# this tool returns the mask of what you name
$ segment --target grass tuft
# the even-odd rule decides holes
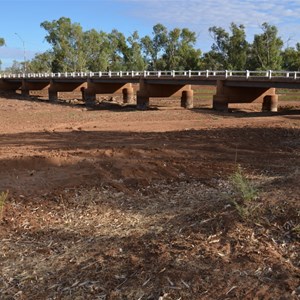
[[[240,165],[238,165],[237,170],[230,177],[230,182],[233,187],[234,191],[234,197],[231,201],[235,207],[242,219],[247,220],[255,216],[255,214],[259,206],[260,205],[255,202],[258,198],[259,192],[247,178],[244,173]]]
[[[3,214],[5,203],[8,197],[8,191],[6,192],[1,192],[0,195],[0,222],[3,218]]]

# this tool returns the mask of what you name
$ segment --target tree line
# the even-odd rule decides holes
[[[210,50],[205,53],[196,48],[197,34],[187,28],[176,28],[169,30],[162,24],[155,25],[151,36],[140,37],[137,30],[127,37],[121,32],[115,29],[108,33],[92,29],[85,32],[79,23],[72,23],[70,18],[63,17],[53,21],[44,21],[40,26],[47,32],[45,39],[51,45],[51,49],[43,53],[36,54],[32,60],[25,62],[14,62],[12,66],[5,71],[20,72],[25,69],[29,72],[68,72],[136,70],[273,70],[281,70],[300,71],[300,42],[294,47],[283,48],[284,42],[278,34],[277,27],[264,22],[261,26],[261,33],[254,35],[253,42],[249,43],[246,39],[245,26],[231,23],[228,31],[221,27],[214,26],[209,28],[213,43]],[[4,39],[0,38],[0,46],[4,45]]]

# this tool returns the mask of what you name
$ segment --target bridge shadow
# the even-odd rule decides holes
[[[39,103],[43,103],[53,105],[65,106],[70,107],[74,107],[87,108],[87,110],[103,110],[122,111],[135,110],[135,105],[123,105],[119,103],[107,101],[96,102],[96,104],[92,106],[87,106],[85,102],[81,99],[77,99],[76,97],[68,99],[63,99],[61,98],[55,101],[51,101],[39,95],[24,96],[17,92],[4,92],[0,93],[0,97],[12,101],[27,101],[32,103],[36,102]]]
[[[36,95],[24,96],[17,92],[9,91],[11,92],[1,92],[0,95],[1,98],[6,99],[12,101],[24,101],[33,102],[44,103],[52,105],[57,105],[73,107],[85,107],[85,103],[81,103],[81,101],[73,101],[73,103],[69,101],[60,99],[57,101],[51,101],[39,95]]]
[[[89,106],[81,99],[74,98],[66,99],[61,98],[56,101],[51,101],[39,95],[22,96],[20,92],[6,91],[0,93],[1,98],[18,101],[21,100],[23,101],[34,102],[71,107],[76,107],[85,108],[90,111],[97,110],[104,110],[120,112],[136,111],[137,109],[136,104],[127,104],[110,100],[106,100],[96,101],[95,105]],[[217,111],[212,109],[212,106],[203,101],[203,105],[198,103],[191,111],[218,116],[227,116],[239,118],[271,117],[276,116],[287,116],[285,117],[295,116],[294,119],[299,119],[300,111],[300,104],[296,106],[290,106],[288,102],[287,104],[279,107],[279,112],[253,111],[246,108],[229,108],[228,111]],[[151,105],[146,109],[150,111],[164,109],[181,109],[180,104],[173,106],[165,105],[164,100],[160,100],[162,102]]]
[[[17,92],[0,92],[0,97],[12,101],[24,101],[42,103],[53,105],[58,105],[60,106],[85,108],[90,111],[99,110],[104,110],[120,112],[136,111],[137,109],[136,104],[126,104],[110,100],[109,99],[98,101],[93,105],[88,105],[81,99],[76,99],[75,97],[70,99],[59,99],[55,101],[50,101],[50,100],[40,96],[41,95],[36,95],[24,96]],[[146,110],[157,110],[160,108],[157,106],[151,106]]]
[[[288,117],[291,116],[295,116],[294,119],[300,119],[300,108],[293,109],[287,108],[288,109],[282,108],[277,112],[255,111],[250,111],[245,109],[241,109],[233,108],[227,110],[229,111],[218,111],[211,109],[213,108],[205,107],[206,108],[201,107],[197,107],[192,109],[193,112],[218,116],[228,116],[238,118],[250,118],[265,117],[284,116]]]

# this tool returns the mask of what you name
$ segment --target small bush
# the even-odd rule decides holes
[[[3,214],[5,203],[8,197],[8,191],[6,192],[1,192],[0,195],[0,220],[4,219],[3,218]]]
[[[248,219],[254,216],[259,206],[259,204],[253,202],[258,198],[258,191],[246,177],[243,173],[242,169],[239,165],[236,172],[230,176],[230,181],[234,189],[235,194],[234,195],[235,198],[231,200],[231,201],[235,207],[239,214],[243,219]]]
[[[256,200],[254,199],[258,197],[258,192],[245,176],[242,171],[242,169],[239,165],[236,172],[232,175],[231,174],[230,180],[234,188],[236,193],[241,197],[243,201],[249,201]]]

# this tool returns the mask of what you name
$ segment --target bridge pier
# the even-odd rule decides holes
[[[48,97],[50,102],[56,102],[58,99],[58,91],[54,90],[51,90],[49,87],[48,92]]]
[[[193,91],[191,85],[174,81],[172,79],[167,82],[163,80],[162,81],[155,79],[149,79],[141,78],[139,84],[139,90],[137,93],[137,109],[144,110],[149,107],[150,99],[151,97],[156,98],[163,98],[175,96],[181,96],[181,106],[185,108],[193,108]]]
[[[181,107],[183,107],[187,109],[192,109],[193,107],[193,90],[191,89],[189,90],[182,91],[181,102]]]
[[[268,95],[264,97],[262,107],[262,111],[278,112],[278,95]]]
[[[53,102],[57,101],[58,100],[59,92],[69,92],[82,90],[80,89],[86,87],[86,80],[81,78],[77,79],[78,80],[71,79],[65,78],[67,79],[51,79],[50,81],[50,85],[48,90],[49,100]]]
[[[85,101],[85,105],[88,107],[93,107],[96,103],[96,93],[91,91],[86,88],[82,90],[81,89],[83,96],[83,100]]]
[[[88,78],[87,81],[87,86],[84,91],[84,99],[86,103],[87,106],[91,107],[95,105],[96,99],[96,95],[99,94],[122,94],[124,104],[125,103],[132,103],[134,98],[134,90],[131,83],[125,82],[115,82],[107,81],[109,82],[104,82],[100,80]]]
[[[22,87],[22,81],[18,80],[12,80],[0,79],[0,90],[4,90],[14,92]]]
[[[137,109],[140,110],[146,110],[149,106],[150,101],[150,97],[147,95],[142,94],[140,91],[137,91]]]
[[[278,97],[276,94],[276,88],[250,86],[247,81],[235,81],[217,80],[217,89],[216,93],[213,97],[213,109],[221,111],[228,111],[228,107],[230,103],[252,103],[254,102],[258,103],[262,103],[262,110],[267,111],[277,111]]]
[[[38,80],[38,79],[33,80],[29,79],[22,79],[22,81],[21,92],[22,96],[27,97],[30,95],[30,91],[32,90],[36,90],[39,91],[47,89],[50,86],[48,80],[44,80],[42,79]]]
[[[21,88],[21,95],[24,97],[29,97],[30,93],[30,90],[29,89],[25,89]]]
[[[132,87],[128,86],[127,88],[123,88],[122,92],[123,94],[123,103],[132,104],[134,101],[134,89]]]

